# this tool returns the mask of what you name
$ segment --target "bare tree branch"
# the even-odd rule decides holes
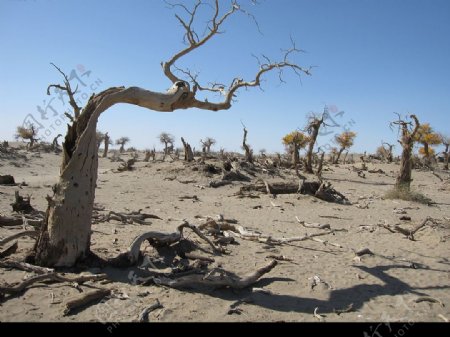
[[[53,63],[49,63],[52,65],[63,75],[64,79],[64,86],[62,86],[58,84],[52,84],[48,86],[47,91],[47,95],[50,95],[50,88],[54,87],[63,91],[66,91],[69,97],[69,102],[72,107],[74,110],[74,114],[75,118],[78,118],[80,114],[81,109],[76,103],[74,96],[78,89],[78,85],[75,90],[74,92],[72,89],[69,80],[66,74],[58,67]]]

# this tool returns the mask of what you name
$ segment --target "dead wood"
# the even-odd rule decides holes
[[[15,253],[18,247],[18,243],[19,242],[15,241],[8,247],[3,250],[0,250],[0,259],[6,257]]]
[[[16,185],[14,177],[11,175],[0,175],[0,185],[16,186],[14,185]]]
[[[305,223],[307,222],[300,220],[297,216],[295,217],[297,221],[298,222],[303,226],[307,228],[323,229],[327,229],[330,230],[331,228],[332,227],[328,224],[310,223]]]
[[[109,263],[115,266],[121,267],[133,265],[138,261],[140,254],[140,248],[143,242],[147,240],[154,247],[168,246],[180,241],[183,237],[183,232],[184,228],[189,228],[202,239],[208,243],[216,254],[220,254],[225,252],[223,248],[215,246],[213,242],[202,233],[200,231],[196,226],[192,225],[187,222],[184,222],[177,227],[177,232],[166,234],[168,233],[155,232],[153,231],[141,234],[134,239],[127,251],[122,253],[115,257],[108,260]]]
[[[269,184],[263,181],[258,181],[257,183],[244,186],[241,186],[240,193],[256,191],[264,193],[277,194],[298,194],[311,195],[325,201],[343,204],[350,204],[350,201],[343,195],[331,187],[331,183],[324,183],[313,181],[302,181],[300,184],[296,183],[276,182]]]
[[[353,304],[354,303],[350,303],[348,306],[342,309],[333,309],[333,312],[337,314],[338,315],[343,314],[341,313],[346,313],[354,311]]]
[[[427,217],[424,221],[412,229],[411,230],[405,229],[397,225],[394,226],[394,230],[405,235],[409,239],[413,241],[415,241],[414,234],[428,224],[428,222],[432,222],[434,225],[435,221],[433,218],[429,217]],[[384,226],[383,226],[383,227],[387,228]]]
[[[154,304],[153,304],[149,307],[145,308],[140,314],[138,318],[138,321],[141,322],[147,322],[149,321],[148,317],[151,312],[159,308],[163,308],[163,307],[159,301],[160,300],[156,299]]]
[[[12,207],[15,212],[28,214],[36,210],[31,206],[30,201],[31,197],[30,196],[24,197],[20,196],[19,191],[15,191],[15,202],[11,204]]]
[[[86,292],[74,298],[70,299],[66,302],[64,312],[63,311],[64,316],[68,315],[75,310],[88,304],[101,299],[106,296],[110,295],[111,291],[110,289],[97,289],[90,291]]]
[[[153,214],[141,213],[141,208],[140,210],[127,213],[123,212],[118,212],[110,211],[106,217],[105,220],[106,221],[114,220],[122,222],[124,224],[130,224],[137,223],[143,225],[149,225],[152,223],[144,220],[149,219],[157,219],[162,220],[161,218]]]
[[[37,237],[39,233],[36,231],[24,231],[17,233],[6,238],[2,240],[0,240],[0,246],[1,246],[13,240],[20,238],[24,236],[28,236],[34,238],[36,238]]]
[[[228,287],[234,289],[243,289],[255,283],[265,274],[271,271],[277,264],[277,260],[272,260],[265,266],[258,269],[254,272],[242,277],[236,276],[228,273],[222,272],[218,275],[214,275],[217,270],[214,270],[205,276],[203,275],[191,275],[184,277],[173,279],[163,277],[159,278],[152,278],[155,284],[167,286],[173,288],[186,288],[203,286],[216,288],[223,287]]]
[[[200,255],[193,253],[186,253],[184,254],[185,258],[192,260],[199,260],[208,262],[213,263],[216,261],[212,258]]]
[[[71,283],[75,282],[78,283],[82,283],[88,281],[96,281],[105,279],[107,276],[106,274],[88,275],[83,275],[76,277],[67,277],[57,273],[45,273],[25,279],[25,280],[13,286],[0,286],[0,294],[16,294],[21,292],[27,288],[35,283],[40,282],[46,281],[67,282]]]
[[[135,169],[134,165],[136,162],[136,158],[132,158],[126,161],[127,162],[122,162],[120,167],[117,168],[117,170],[118,172],[131,171]]]
[[[354,252],[356,256],[370,255],[374,255],[374,254],[371,250],[367,248],[364,248]]]
[[[428,296],[422,296],[415,299],[414,300],[415,303],[425,302],[436,303],[440,304],[443,307],[445,307],[444,303],[441,301],[435,298]]]
[[[42,274],[53,273],[54,269],[37,266],[28,263],[17,261],[10,260],[6,260],[4,261],[0,261],[0,267],[5,268],[9,268],[21,270],[31,272],[33,272],[37,274]]]
[[[35,218],[32,219],[24,217],[23,216],[19,218],[20,217],[11,216],[13,217],[4,216],[0,215],[0,227],[7,226],[13,226],[30,225],[34,227],[38,227],[42,225],[43,221],[43,219],[39,219]]]

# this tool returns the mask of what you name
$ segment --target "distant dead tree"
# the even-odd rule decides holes
[[[450,136],[445,135],[441,133],[440,136],[441,142],[445,147],[445,149],[443,153],[444,155],[444,170],[449,170],[449,150],[450,140]]]
[[[247,139],[247,133],[248,133],[246,128],[245,125],[241,124],[243,125],[243,130],[244,134],[243,135],[243,139],[242,148],[244,149],[245,153],[245,160],[250,163],[253,163],[254,159],[253,158],[253,151],[250,146],[246,143]]]
[[[337,164],[341,155],[344,150],[349,148],[353,145],[354,141],[355,136],[356,138],[356,133],[351,131],[347,131],[335,136],[334,140],[340,147],[339,152],[338,152],[334,161],[334,164]]]
[[[103,132],[99,131],[97,131],[96,134],[97,149],[98,151],[101,145],[104,141],[105,137],[105,134]]]
[[[283,144],[287,147],[288,152],[292,155],[292,164],[295,168],[299,163],[299,159],[300,159],[299,153],[300,149],[304,148],[308,143],[309,142],[309,138],[302,132],[298,131],[294,131],[284,136],[282,139]]]
[[[382,144],[377,150],[376,154],[380,156],[384,159],[389,163],[392,163],[393,159],[393,149],[395,145],[386,142],[382,142]]]
[[[116,140],[116,145],[120,145],[120,147],[119,152],[122,153],[125,151],[125,147],[124,147],[126,143],[127,143],[131,140],[127,137],[122,137]]]
[[[164,146],[164,152],[163,161],[167,155],[171,153],[170,149],[171,147],[173,151],[174,136],[166,132],[162,132],[158,137],[160,141]]]
[[[22,126],[18,126],[16,130],[15,139],[19,139],[20,138],[24,140],[28,140],[29,142],[27,145],[27,149],[31,149],[38,140],[36,127],[32,123],[29,128],[26,128]]]
[[[113,145],[113,141],[110,138],[108,134],[108,132],[106,132],[103,139],[104,141],[104,149],[102,157],[105,158],[107,157],[108,152],[109,148],[109,145]]]
[[[215,144],[216,144],[216,140],[210,137],[208,137],[203,141],[204,140],[200,140],[200,142],[205,148],[206,153],[209,154],[212,146]]]
[[[67,92],[70,104],[74,110],[74,116],[68,129],[63,146],[63,157],[59,182],[55,185],[53,197],[48,197],[49,204],[45,223],[41,227],[41,231],[36,244],[34,257],[36,264],[48,266],[71,266],[90,255],[91,224],[98,170],[98,156],[95,138],[98,117],[115,104],[133,104],[153,111],[170,112],[181,109],[195,108],[212,111],[226,110],[232,107],[240,89],[248,89],[260,86],[262,78],[267,72],[277,72],[280,77],[284,70],[293,70],[297,75],[310,73],[310,69],[303,68],[289,60],[298,50],[295,45],[284,51],[280,61],[273,61],[267,58],[258,61],[259,66],[254,77],[248,81],[239,76],[234,76],[229,85],[213,84],[209,86],[202,85],[199,79],[190,72],[177,67],[177,63],[185,56],[195,51],[224,30],[224,23],[235,14],[240,13],[247,16],[248,12],[241,7],[239,0],[228,2],[213,0],[207,3],[212,6],[202,6],[212,14],[208,20],[196,10],[206,2],[199,0],[190,8],[181,1],[171,7],[176,11],[182,11],[176,17],[184,32],[185,46],[162,64],[163,73],[170,81],[172,85],[167,92],[156,92],[134,86],[128,87],[112,87],[91,96],[83,109],[77,106],[75,97],[76,89],[72,90],[67,76],[58,68],[64,79],[64,85],[50,85],[48,89],[56,87]],[[199,20],[206,22],[204,29],[194,29]],[[212,96],[199,99],[197,94],[201,91]],[[217,93],[221,94],[221,101],[214,101]],[[237,61],[239,50],[233,50]],[[129,264],[137,262],[130,259]]]
[[[183,137],[181,137],[182,145],[183,143],[184,153],[184,160],[188,162],[190,162],[194,160],[194,155],[191,147],[190,144],[185,141]]]
[[[323,164],[325,153],[326,152],[322,151],[319,147],[320,157],[318,163],[318,165],[316,175],[318,178],[319,182],[322,182],[322,176]]]
[[[308,147],[307,151],[306,158],[305,172],[309,173],[313,173],[313,164],[312,166],[313,158],[313,151],[319,132],[320,127],[324,123],[324,119],[327,115],[328,111],[326,109],[319,119],[319,117],[313,115],[309,117],[308,123],[306,128],[308,135]]]
[[[259,150],[259,153],[261,157],[266,157],[267,150],[263,148]]]
[[[329,159],[331,163],[335,163],[336,158],[339,151],[336,147],[332,147],[330,150],[330,157]]]
[[[417,133],[419,129],[420,125],[418,118],[414,115],[410,115],[410,117],[414,122],[414,128],[412,122],[409,122],[402,120],[399,114],[399,119],[391,123],[391,125],[397,125],[401,133],[401,137],[399,141],[402,147],[402,152],[400,165],[400,169],[396,180],[395,189],[399,191],[409,191],[411,182],[412,170],[412,152]]]
[[[58,138],[63,136],[61,135],[63,134],[59,134],[55,137],[54,138],[52,142],[52,149],[55,151],[60,151],[59,145],[58,142]]]
[[[149,162],[149,161],[151,157],[154,162],[155,160],[156,152],[154,147],[153,150],[146,149],[145,152],[144,162]]]
[[[435,132],[428,122],[427,123],[421,124],[415,136],[415,141],[423,145],[419,150],[419,154],[423,156],[426,164],[429,165],[433,156],[435,152],[432,146],[441,144],[441,138],[439,134]]]

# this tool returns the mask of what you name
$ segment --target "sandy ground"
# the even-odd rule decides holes
[[[114,171],[120,164],[100,157],[96,204],[117,212],[142,210],[159,216],[164,220],[152,220],[152,225],[123,224],[115,221],[93,224],[92,251],[100,255],[113,256],[126,249],[135,236],[149,230],[171,232],[185,219],[196,225],[205,222],[198,217],[222,215],[237,220],[239,225],[276,237],[292,237],[321,231],[303,227],[295,217],[307,222],[329,224],[332,229],[345,229],[321,238],[343,246],[326,245],[310,240],[277,246],[237,239],[238,245],[228,245],[229,255],[211,256],[216,260],[209,268],[220,267],[241,276],[267,263],[269,255],[284,256],[293,261],[282,261],[253,286],[267,291],[198,288],[179,290],[154,285],[144,286],[135,284],[136,276],[145,276],[144,268],[90,268],[91,273],[105,272],[113,282],[101,286],[113,289],[115,295],[65,316],[62,310],[67,299],[81,292],[68,283],[38,283],[16,296],[0,299],[0,321],[135,321],[142,310],[159,300],[163,307],[150,313],[148,321],[314,321],[320,321],[313,313],[322,315],[321,320],[339,322],[398,321],[420,322],[450,320],[450,223],[450,182],[448,173],[437,171],[443,182],[429,172],[413,171],[413,187],[437,203],[432,206],[398,200],[386,200],[383,196],[393,185],[398,166],[394,164],[368,164],[369,169],[382,169],[386,174],[365,172],[366,178],[360,178],[350,165],[330,166],[323,176],[340,192],[348,197],[352,205],[328,203],[305,195],[279,195],[276,199],[258,192],[258,198],[239,198],[235,195],[244,182],[214,189],[207,186],[210,181],[221,176],[209,177],[180,161],[136,162],[136,170],[119,173]],[[0,158],[0,174],[12,174],[18,183],[25,181],[27,186],[0,186],[0,213],[11,216],[15,190],[32,196],[31,202],[36,209],[46,211],[46,195],[52,195],[51,187],[58,179],[60,156],[52,153],[28,153],[22,149],[23,158]],[[440,224],[425,227],[415,235],[416,242],[399,233],[392,233],[377,224],[400,224],[405,228],[412,228],[428,216],[438,219]],[[0,284],[13,284],[22,280],[29,272],[0,268]],[[10,259],[22,260],[34,242],[32,238],[19,239],[19,249]],[[294,173],[284,169],[280,176],[260,176],[268,181],[295,180]],[[6,237],[21,230],[0,226],[0,237]],[[353,251],[368,247],[374,254],[357,258]],[[232,304],[241,310],[232,314],[227,313]],[[412,221],[402,221],[400,208]],[[92,284],[85,284],[80,289],[86,292]],[[315,275],[322,281],[313,287]],[[351,307],[348,313],[335,312]],[[437,302],[430,302],[428,297],[435,298]],[[179,198],[185,196],[198,198],[194,199]]]

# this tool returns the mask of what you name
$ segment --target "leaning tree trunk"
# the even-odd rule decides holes
[[[86,257],[90,251],[91,224],[98,165],[98,155],[96,145],[96,126],[100,114],[116,103],[128,103],[141,106],[156,111],[170,112],[174,110],[173,105],[183,99],[184,88],[178,88],[166,94],[157,93],[135,87],[126,88],[122,87],[108,89],[90,98],[82,113],[69,127],[63,146],[63,161],[59,181],[54,188],[54,194],[52,198],[48,197],[48,207],[45,220],[35,247],[35,262],[40,265],[51,266],[73,266],[77,261]]]
[[[308,145],[308,149],[307,153],[306,158],[305,172],[310,173],[314,173],[312,167],[313,151],[319,131],[324,119],[323,115],[321,119],[314,119],[312,123],[309,125],[311,133],[310,138]]]
[[[449,170],[449,144],[445,144],[446,146],[446,148],[444,154],[444,162],[445,160],[444,170]]]
[[[126,143],[122,143],[120,148],[119,151],[121,153],[123,153],[125,150],[124,146],[125,144]]]
[[[346,148],[341,148],[337,154],[337,155],[334,161],[334,164],[338,164],[339,160],[340,157],[342,153],[345,149]]]
[[[185,142],[184,138],[182,136],[181,139],[184,149],[184,160],[188,162],[190,162],[194,160],[194,155],[191,147],[189,143]]]

